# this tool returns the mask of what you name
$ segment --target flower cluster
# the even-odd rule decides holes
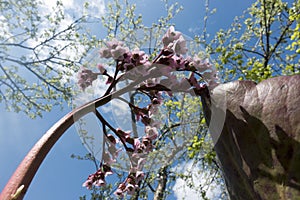
[[[83,67],[81,67],[81,69],[79,73],[78,74],[78,84],[81,89],[84,90],[89,86],[91,86],[93,81],[95,81],[97,78],[99,73],[95,73],[90,70]]]
[[[89,189],[93,186],[101,186],[105,185],[105,177],[112,173],[110,166],[115,162],[121,149],[117,149],[117,144],[123,145],[130,159],[130,169],[128,177],[119,186],[115,192],[117,196],[121,197],[126,193],[130,195],[139,190],[139,186],[144,177],[143,169],[148,154],[156,148],[155,142],[159,136],[159,122],[155,121],[153,117],[158,113],[158,109],[162,102],[164,93],[171,96],[175,92],[185,92],[196,95],[200,95],[206,89],[206,84],[198,81],[196,77],[202,77],[211,88],[215,87],[218,83],[217,72],[207,60],[200,59],[198,56],[190,57],[184,55],[188,52],[187,43],[182,34],[172,26],[167,30],[166,34],[162,37],[163,48],[157,56],[151,60],[145,52],[138,49],[131,50],[123,43],[115,39],[106,43],[106,47],[100,48],[100,56],[103,58],[110,58],[114,59],[116,63],[115,72],[113,76],[109,75],[104,64],[98,64],[98,68],[99,72],[95,73],[83,67],[79,73],[79,87],[84,90],[100,75],[107,76],[107,84],[110,84],[109,90],[106,94],[110,93],[112,88],[114,88],[118,82],[127,79],[140,81],[134,89],[149,97],[150,101],[149,105],[142,108],[133,104],[128,102],[128,105],[138,121],[144,124],[145,128],[144,132],[144,136],[138,138],[133,136],[130,131],[124,131],[119,128],[114,129],[110,124],[101,117],[100,120],[103,125],[109,127],[113,134],[104,133],[107,139],[107,151],[103,152],[102,160],[99,170],[95,173],[89,176],[83,185]],[[179,78],[172,72],[176,71],[190,72],[189,78]]]
[[[102,164],[98,170],[93,174],[90,174],[87,179],[83,184],[83,186],[89,188],[87,189],[91,189],[93,185],[98,186],[102,186],[106,185],[105,177],[108,175],[113,174],[113,173],[110,166],[106,165],[107,164]]]

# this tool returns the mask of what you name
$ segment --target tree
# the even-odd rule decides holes
[[[7,108],[18,112],[23,111],[31,117],[41,116],[43,111],[50,111],[53,105],[59,104],[66,100],[68,101],[74,92],[71,88],[72,86],[65,84],[70,79],[74,72],[78,70],[79,66],[83,64],[82,59],[90,49],[95,46],[98,41],[88,35],[81,34],[82,29],[81,25],[86,21],[86,15],[75,20],[66,27],[61,27],[60,23],[67,17],[64,12],[62,2],[57,1],[53,13],[43,17],[39,12],[42,5],[41,2],[34,1],[28,2],[27,1],[19,2],[6,1],[1,3],[1,12],[4,13],[1,19],[5,25],[2,30],[4,34],[1,38],[1,59],[4,61],[1,67],[3,75],[1,81],[1,98],[6,104]],[[141,24],[141,16],[135,17],[133,10],[134,6],[125,1],[126,9],[125,13],[115,13],[111,8],[110,12],[115,14],[108,20],[103,18],[108,23],[103,23],[106,27],[108,31],[108,39],[117,35],[124,40],[129,38],[127,36],[138,29],[150,30]],[[168,11],[167,17],[161,17],[156,25],[150,28],[158,30],[167,26],[168,22],[182,9],[177,3],[166,7]],[[18,72],[23,70],[29,72],[28,77],[21,77]],[[163,33],[161,32],[153,32],[153,41]],[[10,17],[18,13],[16,22]],[[21,56],[17,57],[12,53],[20,51]],[[74,57],[67,54],[70,50],[74,52]],[[117,0],[115,6],[121,6]],[[84,50],[80,49],[81,46],[84,46]],[[45,51],[51,52],[46,55]],[[135,45],[141,42],[138,40]],[[44,27],[44,23],[49,27]],[[65,78],[65,82],[60,81]],[[123,12],[121,8],[119,11]],[[31,81],[35,79],[38,81]]]
[[[98,64],[99,72],[93,72],[85,68],[81,69],[79,76],[79,86],[84,90],[91,85],[98,75],[102,75],[107,77],[109,86],[103,96],[92,101],[74,110],[63,118],[49,130],[33,148],[25,158],[18,168],[1,194],[1,198],[9,198],[18,199],[23,197],[37,169],[50,149],[63,133],[78,119],[89,113],[93,113],[101,124],[103,132],[102,156],[100,162],[100,166],[94,174],[91,174],[83,185],[90,189],[94,186],[104,186],[106,176],[112,173],[111,166],[119,153],[118,146],[122,145],[128,157],[129,164],[129,171],[126,179],[121,182],[115,192],[116,196],[123,197],[126,193],[129,195],[139,194],[145,175],[144,170],[157,165],[162,161],[162,175],[167,176],[165,169],[168,167],[170,157],[185,147],[176,141],[178,136],[173,134],[170,127],[163,124],[165,131],[159,135],[157,128],[159,124],[155,116],[157,112],[157,106],[161,105],[161,99],[165,97],[164,92],[169,96],[176,92],[182,92],[193,95],[199,95],[203,92],[209,91],[207,86],[197,81],[194,74],[197,74],[209,82],[211,87],[215,86],[217,80],[215,72],[211,65],[206,61],[202,60],[196,55],[192,60],[181,55],[186,53],[186,42],[180,32],[174,30],[171,26],[163,37],[162,42],[164,47],[157,56],[151,59],[143,51],[137,50],[130,50],[121,42],[114,40],[106,43],[107,46],[100,50],[101,56],[105,58],[113,58],[116,63],[114,70],[113,76],[109,75],[107,68]],[[97,108],[106,104],[115,98],[121,100],[127,104],[137,118],[145,127],[145,134],[141,137],[136,137],[134,133],[126,132],[120,128],[116,128],[108,121],[103,116]],[[146,96],[150,101],[147,107],[141,107],[130,102],[120,96],[131,91],[136,91]],[[177,76],[172,73],[177,71],[180,72],[191,72],[188,78]],[[125,80],[131,80],[131,82],[122,88],[115,90],[117,85]],[[161,137],[170,137],[170,143],[174,143],[175,148],[171,148],[166,141],[161,141]],[[166,179],[162,178],[158,184],[158,188],[165,189]],[[157,194],[157,198],[161,198],[165,195],[161,189]],[[183,140],[188,136],[183,133]],[[166,135],[168,132],[172,132],[170,136]],[[185,125],[182,121],[179,125]],[[188,124],[188,129],[192,129]],[[187,141],[182,140],[183,144]],[[160,160],[165,158],[166,153],[166,160]],[[159,152],[161,147],[163,151]],[[143,76],[139,75],[143,72]],[[166,144],[166,148],[162,147]],[[160,79],[160,77],[167,77]]]
[[[72,85],[68,84],[73,75],[79,68],[82,63],[82,59],[90,49],[96,45],[95,39],[89,36],[89,32],[85,31],[83,26],[86,21],[87,15],[81,16],[74,20],[70,16],[65,15],[63,5],[60,0],[56,1],[56,6],[52,8],[45,8],[43,4],[39,1],[18,1],[9,0],[0,2],[0,20],[3,25],[0,29],[1,34],[0,39],[0,58],[1,62],[0,67],[0,102],[4,102],[7,109],[17,112],[22,111],[31,117],[41,116],[43,111],[50,111],[53,105],[61,105],[64,101],[69,101],[74,93],[72,89]],[[50,13],[45,9],[51,9]],[[48,14],[44,15],[41,10]],[[24,76],[19,74],[25,74]]]
[[[279,0],[274,1],[264,0],[258,0],[247,10],[243,16],[237,17],[231,27],[226,30],[220,30],[215,36],[211,42],[205,45],[208,53],[214,58],[216,66],[219,70],[225,82],[238,79],[243,80],[253,80],[258,82],[267,78],[279,75],[299,74],[299,54],[295,42],[292,45],[295,48],[291,48],[291,44],[296,38],[297,33],[293,29],[297,29],[298,23],[296,19],[299,14],[299,1],[290,2],[286,2]]]
[[[142,16],[135,16],[135,6],[126,1],[123,4],[117,0],[108,5],[109,10],[106,16],[102,18],[102,23],[107,30],[108,40],[116,37],[133,48],[141,46],[146,48],[147,52],[152,52],[153,58],[156,54],[157,50],[156,46],[160,44],[160,39],[165,27],[169,26],[169,21],[182,9],[176,4],[165,6],[168,12],[166,17],[161,17],[157,24],[153,24],[152,27],[145,27],[142,23]],[[220,181],[220,178],[218,166],[214,160],[214,154],[209,144],[208,135],[204,128],[200,128],[200,126],[204,126],[204,121],[202,116],[199,122],[201,123],[197,130],[193,139],[195,144],[198,148],[197,150],[193,150],[193,148],[189,147],[190,141],[183,146],[181,151],[177,152],[179,158],[189,155],[190,159],[194,159],[202,163],[199,168],[199,170],[213,166],[211,169],[211,173],[215,175],[211,177],[211,182],[216,181]],[[148,174],[143,187],[141,188],[139,193],[132,198],[143,198],[154,192],[157,198],[159,199],[167,196],[168,192],[167,188],[177,177],[181,177],[190,182],[189,186],[201,191],[203,197],[205,197],[205,190],[201,188],[209,187],[209,181],[207,181],[207,185],[203,185],[199,189],[198,185],[194,185],[191,175],[182,174],[174,171],[171,166],[174,166],[174,161],[170,161],[169,166],[161,168],[163,180],[157,181],[157,172],[155,171]],[[186,116],[184,111],[189,107],[189,113],[199,113],[199,101],[185,97],[184,100],[173,98],[168,101],[167,100],[165,105],[168,113],[172,113],[172,116],[178,116],[177,123],[174,122],[175,117],[169,117],[169,126],[173,128],[165,132],[166,138],[175,133],[179,137],[182,131],[176,130],[178,125],[182,123],[179,119],[187,121],[199,120],[191,115],[190,117]],[[92,199],[103,198],[103,195],[111,195],[117,186],[113,183],[107,187],[93,188]],[[94,155],[91,153],[84,156],[72,156],[82,160],[90,159],[98,169],[99,164],[96,160]],[[82,135],[85,145],[89,149],[94,149],[89,143],[91,144],[90,137],[83,128],[83,133]],[[127,174],[120,173],[121,180],[126,178],[121,177]],[[180,159],[180,162],[187,162],[187,159]],[[149,49],[149,45],[154,47]],[[193,131],[190,127],[190,132],[194,132]],[[166,176],[167,173],[171,176]],[[86,195],[81,198],[86,198]],[[175,109],[179,107],[182,109]],[[166,139],[161,142],[164,143]]]
[[[250,75],[254,77],[254,80],[258,80],[266,78],[275,74],[272,70],[276,69],[275,65],[269,66],[268,65],[272,56],[276,54],[275,51],[279,49],[280,46],[282,41],[284,41],[283,39],[279,39],[282,38],[286,38],[286,36],[290,37],[292,35],[287,35],[285,34],[289,31],[285,30],[290,28],[290,21],[285,28],[283,30],[282,34],[279,34],[280,37],[277,41],[273,47],[271,46],[268,47],[269,43],[267,41],[266,46],[262,44],[261,48],[266,51],[263,53],[253,51],[248,49],[249,48],[241,49],[245,52],[252,53],[262,56],[264,62],[258,61],[258,64],[253,68],[250,67],[250,70],[253,69],[253,71],[251,71]],[[270,29],[271,26],[265,22],[270,22],[272,21],[271,17],[270,20],[266,14],[269,13],[265,10],[268,6],[268,8],[278,8],[274,5],[271,5],[271,2],[268,2],[264,1],[262,6],[263,12],[256,12],[259,13],[263,13],[264,19],[261,24],[266,23],[263,27],[266,32],[266,40],[270,42],[270,33],[271,35]],[[226,64],[228,60],[232,61],[239,60],[240,63],[243,63],[246,58],[246,57],[237,56],[237,58],[232,58],[232,51],[229,51],[228,55],[227,53],[226,55],[226,48],[224,53],[223,51],[221,55],[221,56],[223,64]],[[210,119],[209,109],[211,109],[211,108],[209,104],[209,97],[207,93],[204,93],[203,97],[204,111],[206,114],[207,121],[211,120]],[[229,165],[224,164],[224,160],[229,157],[222,155],[223,156],[221,160],[222,165],[226,175],[226,167],[231,166]],[[199,144],[201,148],[201,138],[195,138],[194,143],[195,144]],[[235,193],[237,190],[232,188],[235,188],[233,187],[230,188],[230,193],[234,198]],[[243,113],[244,117],[249,117],[248,114],[249,114],[247,110],[246,111],[241,108],[240,108]],[[297,70],[296,63],[292,69],[293,73],[297,73]],[[162,167],[162,175],[166,175],[166,169]],[[231,108],[232,112],[236,111],[236,107],[229,107],[229,112]],[[229,185],[235,183],[235,179],[226,183]],[[160,181],[161,185],[161,188],[164,188],[164,181]],[[68,116],[67,124],[68,123],[72,123],[72,120],[69,119],[70,116]],[[193,148],[197,149],[196,146],[198,145],[193,145],[195,146],[189,149],[193,151]],[[259,75],[263,75],[265,77],[261,78],[259,77],[257,72],[259,72]],[[240,45],[236,45],[239,47],[234,47],[238,50],[240,50]],[[246,83],[247,85],[247,82],[238,82],[238,84],[242,84]],[[225,77],[226,79],[226,75],[232,75],[229,73],[225,73]],[[242,94],[245,90],[238,90]],[[229,124],[228,126],[231,128],[235,126]],[[208,50],[212,47],[208,45],[207,45]],[[263,70],[259,68],[262,67],[266,70],[266,72]],[[104,101],[108,101],[109,97],[108,99],[101,99]],[[222,145],[218,146],[216,147],[218,148],[222,148]],[[220,156],[220,150],[217,150],[217,152]],[[248,123],[249,118],[245,118],[245,119]],[[253,195],[255,196],[257,194],[251,194],[249,193],[250,196]],[[89,103],[85,108],[89,107],[90,105]],[[242,181],[247,181],[247,179],[242,179]],[[162,178],[161,180],[166,180],[166,178]],[[268,82],[272,83],[273,79]],[[298,80],[297,76],[295,76],[296,78],[294,79]],[[248,75],[248,73],[243,75],[245,76]],[[249,186],[244,188],[249,189]],[[246,66],[249,68],[250,64]],[[228,99],[232,101],[233,98]],[[277,58],[281,58],[280,55],[279,57],[275,57]],[[282,79],[274,79],[277,80],[277,81]],[[294,39],[297,36],[293,36]],[[287,69],[281,69],[283,71]],[[94,103],[96,102],[100,102],[98,101],[94,101]],[[19,192],[22,192],[21,188]],[[268,83],[266,80],[265,84]],[[252,117],[252,115],[254,114],[250,113]],[[232,78],[236,78],[234,77],[229,77]],[[227,115],[230,116],[230,113]],[[254,8],[258,7],[254,6]],[[252,31],[248,31],[248,33],[250,32]],[[221,69],[223,68],[219,66]],[[100,105],[99,103],[96,105]],[[264,120],[266,119],[262,119],[260,120]],[[239,198],[238,196],[235,198]],[[228,48],[231,50],[233,49]],[[272,71],[272,73],[269,72]],[[297,100],[294,101],[297,102]],[[169,119],[172,120],[172,118]],[[158,196],[160,196],[159,193]],[[269,3],[268,5],[266,4]],[[249,84],[250,85],[253,83]],[[85,113],[80,113],[83,114]],[[246,162],[248,161],[247,159]],[[282,161],[281,159],[280,162]],[[262,191],[261,189],[260,192]]]

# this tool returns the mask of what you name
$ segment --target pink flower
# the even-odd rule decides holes
[[[119,41],[114,38],[113,40],[106,43],[106,46],[108,47],[101,48],[99,54],[100,52],[100,56],[104,58],[111,58],[111,57],[116,60],[120,60],[124,59],[124,54],[125,54],[130,51],[129,50],[127,46],[126,48],[123,43]]]
[[[146,162],[146,159],[145,158],[141,158],[138,160],[137,169],[138,170],[142,170]]]
[[[127,79],[131,80],[135,80],[142,77],[147,75],[149,74],[148,67],[149,66],[143,65],[145,64],[137,66],[131,63],[129,64],[124,65],[126,66],[126,73],[124,78]]]
[[[85,67],[81,67],[81,68],[78,74],[78,84],[81,89],[84,90],[89,86],[92,85],[92,82],[97,79],[98,73],[95,73],[90,70],[86,69]]]
[[[101,74],[104,74],[106,71],[105,67],[104,66],[104,65],[99,63],[97,66],[97,67]]]
[[[106,184],[105,180],[103,179],[99,179],[95,181],[94,184],[96,186],[100,187],[101,186],[105,186]]]
[[[124,54],[128,52],[129,51],[128,47],[118,46],[117,47],[111,50],[111,54],[113,58],[113,59],[117,60],[121,60],[124,59]]]
[[[149,58],[147,54],[146,55],[144,51],[141,51],[137,48],[132,51],[132,56],[131,58],[137,66],[140,65],[145,64],[145,63],[150,61],[148,60]]]
[[[172,63],[174,68],[178,70],[179,69],[185,69],[185,66],[188,61],[181,55],[178,55],[176,54],[172,56],[171,59],[173,60]]]
[[[111,50],[109,48],[103,47],[105,48],[101,48],[99,52],[100,53],[100,57],[105,58],[111,58],[112,57]]]
[[[93,174],[89,175],[89,176],[86,181],[82,184],[82,186],[88,188],[86,189],[91,189],[94,181],[94,174]]]
[[[143,119],[147,118],[148,110],[147,108],[140,108],[135,106],[131,108],[133,109],[133,111],[136,116],[136,120],[139,121],[140,119],[144,120]]]
[[[107,134],[107,137],[110,142],[114,145],[116,145],[117,141],[113,135],[111,134]]]
[[[180,37],[176,40],[175,40],[173,45],[172,46],[173,51],[177,54],[179,55],[182,54],[186,54],[188,50],[186,45],[186,41],[182,35],[180,35]]]
[[[145,175],[143,171],[137,171],[136,174],[136,179],[137,183],[144,179],[144,177]]]
[[[107,47],[110,49],[114,49],[118,46],[122,46],[125,44],[123,42],[119,41],[115,38],[114,38],[110,41],[106,42]]]
[[[169,28],[164,36],[163,35],[162,41],[164,45],[165,48],[168,47],[169,44],[178,39],[179,39],[179,38],[181,35],[181,33],[177,31],[176,32],[174,26],[172,26],[170,27]]]
[[[145,129],[146,137],[151,140],[155,140],[158,136],[158,132],[156,127],[148,126],[146,126]]]
[[[118,188],[114,193],[118,198],[123,198],[124,196],[124,191],[122,189]]]
[[[124,190],[126,190],[128,195],[133,195],[134,194],[136,189],[135,185],[129,183],[128,185],[127,183],[126,189]]]
[[[147,137],[144,136],[142,139],[142,142],[144,146],[144,150],[146,154],[147,153],[153,150],[153,146],[152,141],[149,137],[145,136]]]
[[[139,147],[140,149],[140,144],[141,144],[139,139],[137,138],[134,139],[134,145],[133,143],[135,153],[137,150],[138,152]]]
[[[124,197],[124,193],[126,188],[126,185],[123,183],[121,183],[118,187],[118,189],[113,193],[120,198],[123,198]]]
[[[200,72],[201,73],[205,72],[207,70],[211,69],[212,67],[213,66],[209,63],[208,59],[203,60],[198,57],[199,56],[194,56],[193,60],[191,64],[192,65],[196,68],[196,70]]]

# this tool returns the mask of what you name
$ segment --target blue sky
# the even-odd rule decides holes
[[[75,128],[71,127],[53,148],[46,158],[32,182],[24,199],[32,200],[73,199],[78,199],[79,196],[87,193],[86,189],[81,186],[88,174],[94,172],[94,167],[92,163],[87,161],[80,161],[70,158],[71,153],[82,155],[88,152],[82,145]],[[0,167],[0,191],[4,187],[6,183],[23,158],[39,138],[60,118],[71,110],[66,106],[63,111],[57,108],[53,109],[50,113],[44,113],[43,118],[32,120],[22,113],[17,113],[7,112],[2,104],[0,104],[0,158],[1,162]],[[216,8],[217,12],[210,18],[207,26],[208,32],[212,34],[219,29],[228,27],[236,15],[241,15],[243,11],[255,1],[249,0],[229,0],[223,1],[215,0],[211,0],[210,5],[211,8]],[[178,30],[190,36],[201,33],[203,25],[204,7],[205,0],[192,0],[188,1],[183,1],[184,10],[173,20]],[[137,1],[137,13],[143,14],[145,21],[145,25],[150,24],[158,19],[163,11],[161,0],[141,0]],[[73,1],[63,0],[70,3],[66,5],[70,9],[74,7]],[[94,6],[100,6],[100,10],[105,10],[105,5],[100,4],[101,1],[96,1],[99,3]]]

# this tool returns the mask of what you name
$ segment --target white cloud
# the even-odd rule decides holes
[[[104,0],[97,0],[89,1],[88,4],[89,5],[87,10],[84,8],[85,0],[75,0],[77,1],[71,0],[61,0],[62,3],[65,11],[68,11],[64,14],[68,13],[67,14],[73,15],[76,17],[78,17],[78,15],[82,15],[84,12],[90,16],[97,17],[101,17],[101,15],[103,15],[105,11],[105,4]],[[47,0],[42,0],[42,2],[44,5],[44,9],[49,12],[52,9],[56,7],[56,2],[55,0],[51,1]]]
[[[188,163],[184,164],[180,164],[173,169],[174,171],[183,173],[186,175],[191,174],[191,179],[187,181],[188,180],[183,180],[182,178],[178,178],[175,182],[173,189],[174,195],[177,199],[182,200],[184,199],[188,200],[193,199],[202,199],[200,191],[189,187],[187,185],[192,182],[195,187],[195,188],[199,188],[201,186],[206,186],[203,188],[206,192],[206,194],[207,198],[211,200],[216,199],[221,195],[222,189],[220,185],[218,185],[214,182],[208,185],[207,184],[207,178],[211,176],[208,170],[207,171],[203,171],[203,169],[197,166],[193,165],[193,161],[189,161]]]
[[[104,0],[94,0],[90,2],[88,8],[84,8],[85,0],[61,0],[63,7],[62,11],[64,16],[61,20],[58,27],[45,19],[41,21],[43,22],[39,26],[39,31],[36,35],[41,36],[36,39],[31,39],[27,40],[27,45],[33,47],[37,46],[49,37],[44,34],[48,34],[50,29],[55,27],[57,32],[67,29],[75,20],[85,15],[87,15],[95,17],[99,17],[104,14],[105,6]],[[68,46],[71,41],[60,38],[53,40],[49,41],[49,45],[53,46],[51,47],[43,45],[35,50],[40,52],[38,52],[39,59],[47,59],[49,56],[49,52],[53,51],[53,47],[60,49],[64,49],[60,53],[60,57],[65,58],[71,60],[78,60],[85,50],[85,48],[79,41],[80,39],[72,36],[73,38],[72,42],[74,45]],[[56,12],[58,11],[56,1],[42,0],[39,8],[41,13],[45,16],[50,15],[54,20],[57,16]],[[74,72],[67,68],[63,66],[58,65],[56,66],[51,66],[61,71],[67,72],[74,75],[70,77],[66,77],[61,80],[63,84],[73,82],[71,83],[76,83],[77,76]]]
[[[2,38],[2,37],[6,39],[11,37],[12,36],[9,30],[9,24],[7,22],[6,18],[2,15],[0,15],[0,25],[1,23],[0,32],[0,38]],[[8,42],[10,42],[9,40]]]

